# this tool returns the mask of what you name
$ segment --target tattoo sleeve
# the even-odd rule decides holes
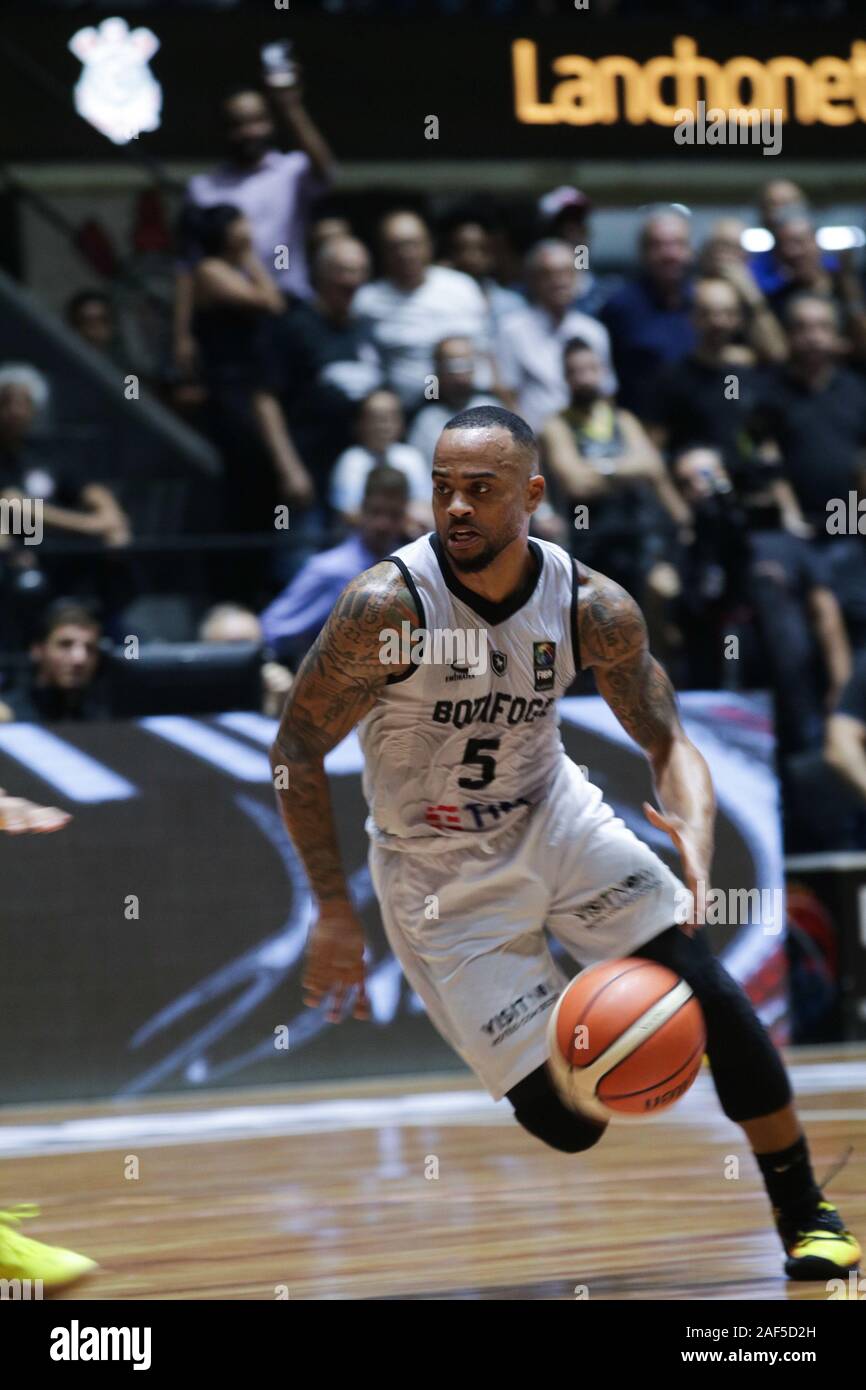
[[[580,598],[578,613],[580,645],[584,665],[593,668],[597,688],[628,733],[651,758],[664,753],[673,738],[682,732],[673,687],[665,671],[650,653],[645,621],[635,600],[617,584],[596,572],[586,571],[590,578]]]
[[[389,677],[406,668],[382,664],[383,629],[399,629],[403,620],[417,626],[419,614],[401,573],[390,563],[380,563],[358,577],[343,591],[318,639],[305,658],[291,687],[271,755],[274,781],[283,820],[305,866],[313,892],[320,903],[330,900],[347,901],[348,893],[340,856],[324,762],[325,757],[372,708]]]
[[[690,824],[708,866],[711,856],[715,801],[709,770],[701,754],[686,736],[679,717],[675,692],[666,671],[651,655],[645,622],[637,603],[617,584],[594,571],[585,570],[589,582],[581,587],[578,606],[578,627],[583,665],[593,668],[597,688],[625,730],[646,753],[651,765],[658,799],[663,808]]]

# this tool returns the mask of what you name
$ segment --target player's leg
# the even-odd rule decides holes
[[[807,1145],[792,1105],[790,1085],[781,1059],[743,991],[714,957],[700,930],[693,938],[673,926],[681,885],[657,856],[602,803],[582,818],[573,814],[565,833],[552,837],[560,844],[561,857],[549,866],[552,898],[548,927],[585,966],[607,959],[643,955],[667,965],[688,981],[702,1005],[708,1027],[708,1051],[713,1077],[725,1114],[743,1126],[762,1172],[788,1258],[786,1269],[794,1278],[822,1277],[856,1265],[860,1251],[831,1204],[825,1203],[812,1174]],[[566,790],[554,814],[557,822],[579,802],[579,792]]]
[[[607,1127],[577,1114],[562,1103],[550,1080],[546,1064],[542,1064],[505,1094],[514,1109],[516,1120],[530,1133],[549,1146],[562,1152],[572,1154],[591,1148],[599,1141]]]
[[[424,1002],[432,1022],[497,1100],[507,1095],[519,1123],[536,1138],[561,1152],[575,1153],[592,1146],[604,1129],[565,1108],[546,1076],[547,1019],[566,979],[552,960],[542,927],[549,904],[549,888],[539,868],[530,826],[486,852],[483,846],[426,857],[378,849],[371,850],[370,865],[388,941],[408,980]]]
[[[674,925],[632,953],[665,965],[688,982],[701,1005],[707,1028],[707,1056],[723,1112],[745,1130],[763,1177],[782,1241],[787,1253],[786,1271],[793,1278],[825,1278],[856,1267],[861,1253],[855,1238],[847,1232],[836,1208],[826,1201],[813,1176],[807,1141],[798,1120],[784,1063],[745,993],[712,952],[700,929],[692,937]]]

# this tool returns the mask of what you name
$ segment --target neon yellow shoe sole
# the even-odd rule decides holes
[[[862,1256],[861,1247],[853,1234],[846,1230],[837,1209],[830,1203],[822,1200],[818,1204],[813,1219],[795,1230],[779,1228],[786,1251],[785,1273],[793,1280],[823,1280],[858,1270]]]
[[[61,1247],[52,1246],[23,1235],[11,1225],[38,1215],[38,1207],[22,1205],[9,1211],[0,1211],[0,1299],[17,1298],[40,1298],[44,1292],[51,1292],[67,1287],[81,1279],[97,1268],[97,1263],[92,1259]]]

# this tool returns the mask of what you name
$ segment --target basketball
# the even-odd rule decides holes
[[[689,985],[665,966],[644,959],[628,958],[600,963],[584,970],[567,985],[552,1012],[548,1026],[549,1068],[557,1090],[566,1105],[600,1121],[631,1122],[645,1120],[669,1108],[687,1092],[700,1070],[706,1042],[703,1012]]]

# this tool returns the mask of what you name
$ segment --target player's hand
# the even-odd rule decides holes
[[[305,1006],[316,1007],[328,996],[332,996],[327,1017],[329,1022],[342,1022],[348,995],[355,993],[352,1014],[356,1019],[369,1019],[369,1006],[365,990],[364,954],[365,944],[362,928],[350,904],[331,903],[322,908],[308,938],[302,983]]]
[[[698,883],[703,882],[704,902],[709,891],[709,879],[708,870],[698,850],[693,833],[682,818],[672,815],[663,815],[648,803],[643,802],[644,815],[654,827],[669,835],[680,857],[686,885],[692,896],[692,906],[686,921],[680,924],[689,936],[693,935],[697,927],[702,924],[703,919],[698,917]]]
[[[49,833],[63,828],[70,820],[69,814],[53,807],[43,807],[25,799],[9,796],[0,788],[0,830],[13,834],[32,832],[39,833]]]

